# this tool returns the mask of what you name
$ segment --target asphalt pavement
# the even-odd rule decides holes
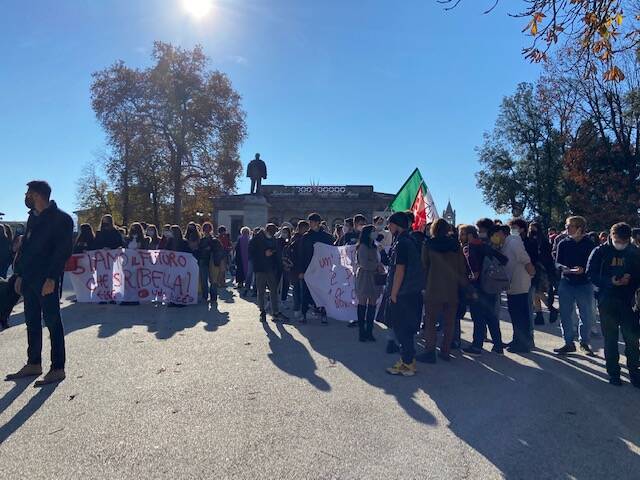
[[[419,366],[416,377],[390,377],[385,371],[398,357],[384,353],[384,330],[376,326],[377,343],[358,343],[356,330],[332,320],[327,327],[312,319],[307,325],[259,323],[257,307],[230,288],[222,295],[218,310],[201,305],[178,309],[152,305],[129,306],[74,304],[65,298],[63,308],[67,347],[67,379],[59,385],[35,389],[32,381],[0,382],[0,479],[397,479],[640,479],[640,391],[632,386],[614,387],[607,383],[601,340],[595,340],[596,357],[576,353],[560,359],[551,351],[562,343],[557,323],[536,330],[537,349],[529,355],[498,355],[487,352],[476,358],[456,353],[453,362]],[[11,318],[12,328],[0,333],[2,376],[21,367],[26,358],[26,333],[20,304]],[[471,339],[471,321],[463,320],[463,339]],[[502,321],[505,339],[511,338],[510,324]],[[44,358],[49,359],[48,337],[45,332]]]

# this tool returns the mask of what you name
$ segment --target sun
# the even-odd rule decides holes
[[[213,8],[213,0],[182,0],[183,7],[188,14],[197,20],[201,19],[205,17],[210,13]]]

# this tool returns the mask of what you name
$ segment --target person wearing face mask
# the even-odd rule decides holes
[[[205,222],[202,227],[202,237],[200,240],[198,250],[199,251],[198,258],[202,300],[205,304],[209,299],[213,307],[217,305],[217,286],[216,282],[221,261],[224,256],[224,250],[218,239],[213,236],[213,225],[209,222]]]
[[[256,277],[257,299],[260,312],[260,322],[266,322],[265,298],[267,287],[269,290],[273,321],[279,321],[287,320],[286,316],[279,311],[278,280],[282,263],[282,251],[279,249],[277,240],[275,236],[277,232],[277,225],[270,223],[266,227],[253,237],[249,244],[249,255],[253,265],[254,272]]]
[[[158,234],[157,228],[154,224],[149,224],[146,229],[146,234],[149,239],[149,243],[148,248],[150,250],[154,250],[158,249],[161,240]]]
[[[356,247],[356,255],[357,263],[355,281],[355,291],[358,302],[357,311],[358,319],[357,323],[359,330],[359,342],[376,341],[372,334],[377,301],[380,296],[383,287],[376,285],[376,273],[383,273],[383,267],[381,263],[381,258],[376,244],[377,234],[374,225],[366,225],[361,231],[359,240]]]
[[[35,387],[62,381],[65,377],[65,363],[66,357],[64,331],[60,310],[58,286],[66,262],[72,253],[73,243],[73,221],[70,216],[58,208],[55,202],[50,200],[51,188],[46,181],[30,181],[25,196],[25,204],[30,211],[26,229],[14,266],[15,283],[14,290],[17,295],[22,295],[24,299],[24,313],[27,330],[27,364],[19,371],[6,377],[10,381],[25,377],[38,376],[42,373],[42,324],[43,320],[49,331],[51,344],[51,368],[44,378],[35,383]]]
[[[307,285],[304,279],[304,274],[310,264],[313,257],[315,243],[321,243],[329,245],[333,245],[333,237],[326,232],[322,231],[320,227],[322,220],[321,216],[317,213],[313,213],[308,216],[309,229],[302,237],[299,253],[298,267],[296,268],[300,271],[299,278],[301,281],[301,301],[302,299],[301,310],[302,316],[299,321],[302,323],[307,323],[307,313],[310,305],[314,303]],[[326,325],[328,322],[325,309],[322,307],[318,309],[321,319],[321,324]]]
[[[591,326],[594,320],[594,297],[593,286],[586,274],[587,262],[595,246],[593,242],[586,234],[587,223],[583,217],[575,216],[568,218],[566,222],[567,237],[558,244],[557,256],[555,260],[557,268],[561,271],[561,278],[558,289],[559,305],[562,331],[565,345],[553,351],[560,355],[576,352],[576,347],[574,342],[575,334],[575,319],[576,304],[579,312],[579,339],[581,351],[591,355],[590,336]]]
[[[529,294],[532,278],[535,274],[535,268],[526,250],[520,234],[520,228],[516,226],[501,226],[496,232],[499,242],[503,244],[501,252],[508,260],[505,269],[510,280],[509,290],[507,291],[508,309],[513,327],[513,339],[508,348],[510,353],[527,353],[531,351],[533,334],[531,327],[531,318],[529,298]]]
[[[378,234],[377,242],[384,248],[387,248],[391,246],[393,239],[391,234],[389,230],[385,228],[385,219],[381,216],[375,216],[374,221],[375,229]],[[382,238],[379,237],[382,236]]]
[[[126,240],[126,248],[133,249],[143,249],[145,250],[149,248],[149,238],[144,235],[143,232],[142,225],[137,222],[132,223],[129,229],[129,234]]]
[[[346,230],[342,237],[335,242],[335,246],[355,245],[358,243],[361,231],[366,224],[366,219],[364,215],[358,214],[352,219],[345,219],[345,227],[348,226],[348,230]]]
[[[498,312],[496,308],[498,294],[486,292],[483,288],[482,279],[485,262],[494,259],[502,266],[508,264],[508,259],[497,250],[492,247],[488,241],[490,234],[495,227],[491,219],[485,218],[478,221],[475,229],[468,228],[462,232],[467,237],[461,241],[467,244],[464,250],[471,271],[470,278],[476,294],[470,304],[470,308],[473,325],[473,343],[462,351],[472,355],[482,355],[487,327],[490,333],[493,343],[492,353],[503,354],[503,345]]]
[[[169,224],[165,224],[163,228],[162,237],[159,244],[158,248],[161,249],[169,250],[169,246],[172,239],[173,234],[171,230],[171,225]]]
[[[625,344],[625,352],[630,380],[635,387],[640,388],[640,345],[637,313],[632,306],[637,305],[636,291],[640,285],[640,251],[631,244],[631,227],[625,223],[617,223],[611,227],[609,240],[606,244],[599,246],[592,252],[587,265],[586,275],[598,289],[598,305],[604,337],[604,351],[607,371],[610,384],[618,386],[624,385],[620,374],[618,341],[620,330]]]
[[[110,214],[102,216],[100,230],[97,231],[94,242],[91,249],[93,250],[104,249],[115,249],[124,247],[124,241],[119,231],[114,227],[113,218]]]

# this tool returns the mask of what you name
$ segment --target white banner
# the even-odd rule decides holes
[[[162,250],[113,249],[89,251],[83,254],[74,254],[67,263],[66,269],[71,279],[78,302],[135,301],[143,302],[162,301],[180,304],[197,304],[199,273],[197,261],[191,253],[186,253]]]
[[[355,289],[356,257],[356,246],[352,245],[339,247],[317,243],[314,246],[314,254],[311,262],[304,275],[305,281],[317,306],[325,308],[329,317],[337,320],[348,321],[357,319],[357,301]]]

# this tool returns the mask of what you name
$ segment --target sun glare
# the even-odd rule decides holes
[[[182,0],[183,7],[188,14],[194,18],[198,20],[203,18],[207,16],[211,11],[213,7],[213,0]]]

